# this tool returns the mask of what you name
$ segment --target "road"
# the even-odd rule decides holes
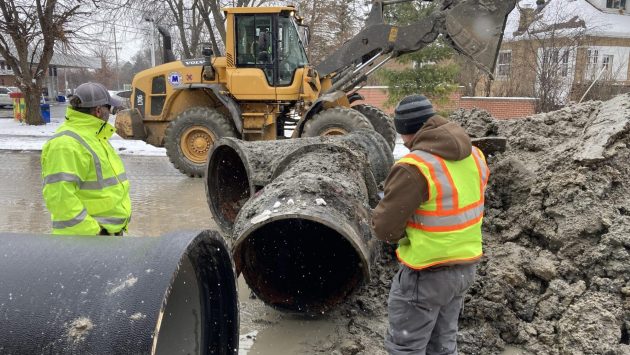
[[[166,157],[122,156],[130,182],[133,215],[129,230],[130,236],[161,236],[171,231],[187,229],[217,229],[207,205],[203,180],[188,178],[173,168]],[[239,278],[240,332],[241,336],[239,355],[286,355],[304,353],[304,342],[322,337],[326,338],[333,332],[334,320],[323,318],[317,320],[279,312],[265,305],[259,300],[250,298],[250,291],[242,278]],[[44,205],[41,192],[41,184],[40,151],[14,151],[0,150],[0,217],[0,231],[11,232],[45,234],[50,232],[50,216]]]

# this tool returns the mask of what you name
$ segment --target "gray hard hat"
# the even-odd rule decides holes
[[[122,102],[119,100],[112,97],[111,96],[106,88],[101,83],[89,82],[79,85],[76,89],[74,95],[78,97],[81,101],[78,107],[85,108],[89,108],[106,105],[110,105],[114,107],[122,106]]]

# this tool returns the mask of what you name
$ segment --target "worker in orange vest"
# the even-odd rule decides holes
[[[474,281],[477,263],[482,256],[482,240],[481,229],[484,206],[484,195],[489,173],[483,153],[471,144],[471,140],[462,127],[436,114],[430,101],[422,95],[412,95],[403,99],[396,107],[394,121],[396,130],[410,152],[393,166],[385,182],[383,198],[374,210],[372,224],[376,238],[398,244],[396,253],[401,266],[392,283],[388,301],[389,326],[384,345],[390,354],[457,354],[458,319],[465,293]]]

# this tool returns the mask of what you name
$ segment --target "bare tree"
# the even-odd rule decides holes
[[[308,49],[309,58],[312,63],[317,64],[348,40],[352,38],[360,29],[365,18],[365,12],[363,6],[364,1],[352,0],[317,0],[313,1],[305,0],[295,2],[299,13],[304,19],[304,21],[310,28],[311,37]]]
[[[80,30],[79,26],[71,25],[73,19],[83,11],[90,9],[98,0],[93,0],[89,2],[82,0],[37,0],[31,1],[9,0],[1,0],[0,5],[0,54],[13,70],[18,86],[25,95],[26,107],[25,120],[27,124],[35,125],[44,124],[40,115],[39,105],[42,88],[54,50],[56,45],[68,45],[72,39]]]
[[[487,74],[480,69],[468,59],[459,55],[455,55],[454,59],[460,69],[457,80],[459,85],[464,87],[463,96],[476,96],[480,86],[484,84],[488,79]]]
[[[537,111],[546,112],[556,109],[568,101],[574,77],[575,69],[574,65],[578,50],[587,41],[587,29],[586,22],[590,19],[580,18],[577,14],[569,12],[561,1],[546,2],[546,7],[537,9],[519,8],[521,15],[519,29],[514,33],[516,41],[508,44],[512,61],[510,71],[507,77],[502,78],[498,74],[498,79],[493,88],[494,94],[507,96],[522,95],[537,97]],[[501,57],[499,57],[498,70],[501,70]],[[593,26],[589,24],[589,29],[593,30]]]
[[[134,8],[141,9],[162,25],[176,27],[176,34],[173,39],[173,45],[179,50],[182,57],[187,58],[198,56],[202,45],[206,43],[210,43],[216,55],[220,55],[224,52],[226,31],[225,26],[225,18],[221,9],[225,7],[248,7],[296,5],[298,12],[309,26],[311,30],[311,38],[310,45],[307,50],[312,62],[317,63],[330,53],[349,39],[358,31],[364,18],[363,0],[303,0],[291,1],[269,0],[126,0],[126,4],[131,4]]]

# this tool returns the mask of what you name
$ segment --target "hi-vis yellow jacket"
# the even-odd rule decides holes
[[[43,186],[43,196],[47,207],[50,212],[53,226],[53,234],[84,235],[97,235],[103,227],[111,234],[126,230],[131,216],[131,205],[129,193],[129,184],[123,163],[108,140],[114,134],[114,127],[94,116],[68,108],[66,114],[66,122],[58,128],[55,135],[47,141],[43,148],[41,159]]]
[[[484,194],[489,175],[489,171],[482,152],[474,146],[471,155],[460,161],[450,161],[424,151],[413,151],[397,162],[416,166],[427,180],[429,199],[420,205],[407,223],[406,236],[399,243],[397,255],[400,262],[413,269],[422,269],[445,264],[467,263],[479,259],[482,255],[482,240],[481,229],[484,206]]]

